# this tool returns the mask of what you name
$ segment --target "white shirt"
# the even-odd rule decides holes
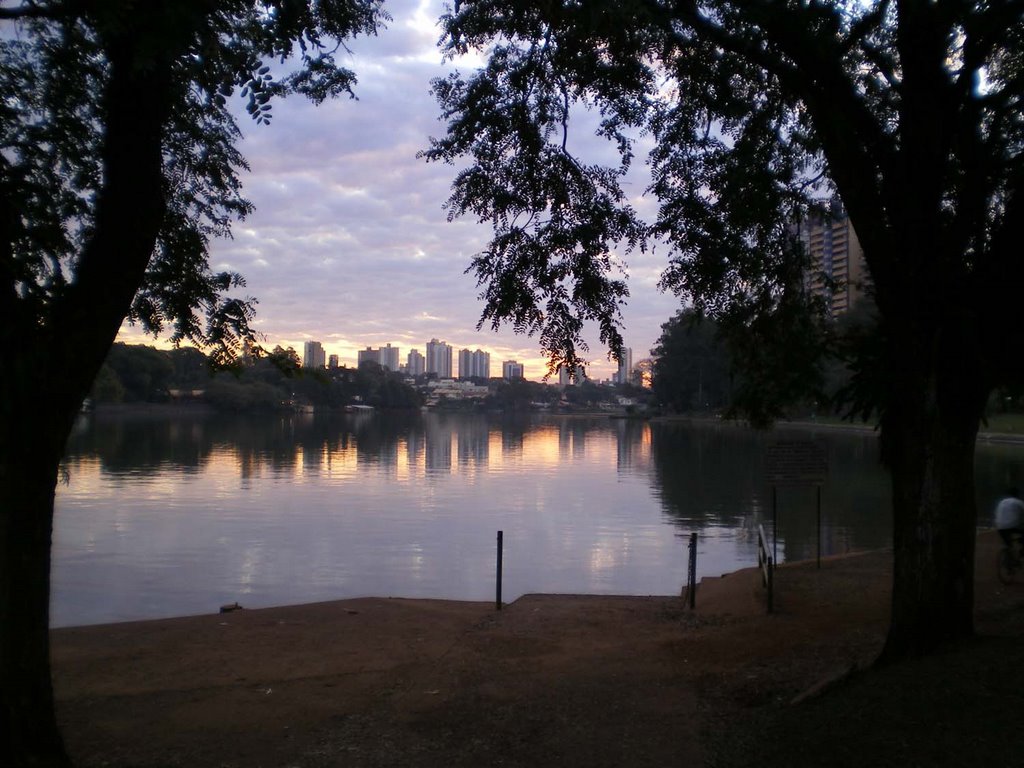
[[[1012,497],[1006,497],[998,502],[995,512],[995,518],[996,528],[1000,530],[1024,527],[1024,501],[1018,498]]]

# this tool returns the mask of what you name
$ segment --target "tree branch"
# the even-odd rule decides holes
[[[44,19],[55,20],[70,18],[82,15],[87,9],[89,5],[88,0],[66,0],[60,2],[41,4],[32,0],[28,0],[18,7],[0,7],[0,20]]]
[[[676,4],[675,11],[683,22],[727,51],[743,57],[777,77],[789,94],[806,105],[810,112],[830,168],[830,174],[839,187],[845,206],[859,226],[858,235],[870,253],[869,264],[876,280],[886,281],[887,261],[873,259],[874,253],[882,250],[886,241],[884,199],[893,197],[892,192],[884,196],[878,180],[889,178],[895,163],[895,153],[892,142],[857,93],[854,85],[842,68],[842,51],[838,38],[830,40],[814,31],[826,7],[796,9],[790,5],[762,0],[745,4],[744,12],[754,19],[762,36],[730,32],[703,14],[698,3],[690,0]],[[851,141],[850,125],[855,126],[855,140]]]

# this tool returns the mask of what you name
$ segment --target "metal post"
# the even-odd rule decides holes
[[[690,536],[689,551],[688,586],[688,598],[690,610],[695,608],[696,574],[697,532],[692,532]]]
[[[773,528],[773,542],[772,565],[772,569],[777,561],[777,529],[778,525],[777,516],[777,487],[773,485],[772,488],[772,506]]]
[[[497,553],[496,576],[496,610],[500,611],[502,607],[502,572],[503,568],[502,564],[503,554],[503,531],[499,530],[497,533]]]
[[[817,487],[817,568],[820,569],[821,565],[821,487],[819,484]]]

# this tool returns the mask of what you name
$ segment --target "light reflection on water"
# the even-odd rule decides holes
[[[504,596],[507,601],[527,592],[677,594],[685,578],[687,534],[699,531],[698,574],[718,574],[753,564],[759,522],[771,533],[771,495],[764,483],[763,449],[777,437],[724,426],[693,426],[595,418],[528,417],[516,421],[440,414],[319,416],[97,418],[72,439],[65,464],[70,483],[58,487],[54,547],[53,624],[57,626],[210,612],[234,600],[251,607],[369,595],[493,600],[496,530],[504,530]],[[813,436],[827,445],[831,470],[823,491],[823,552],[827,554],[888,545],[888,482],[878,467],[874,437],[824,432]],[[785,559],[813,558],[815,537],[814,490],[779,489],[779,554]],[[991,498],[1010,477],[1021,478],[1022,452],[1001,449],[979,462],[979,499]]]

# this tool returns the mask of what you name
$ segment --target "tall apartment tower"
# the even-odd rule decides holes
[[[505,361],[502,366],[502,377],[507,380],[511,380],[519,378],[524,378],[524,366],[516,361],[512,360],[513,361]]]
[[[581,365],[576,367],[574,377],[568,367],[564,366],[559,370],[559,385],[563,387],[571,385],[582,385],[587,378],[585,367]]]
[[[426,345],[426,373],[435,373],[439,379],[452,379],[452,347],[444,342],[433,337]]]
[[[866,288],[870,281],[862,248],[848,216],[838,200],[833,200],[829,215],[813,217],[801,225],[800,235],[810,255],[810,273],[808,277],[808,287],[813,295],[824,297],[831,316],[836,317],[850,310],[866,293]]]
[[[633,367],[633,354],[631,348],[623,348],[622,353],[622,357],[619,363],[617,371],[615,375],[615,383],[620,384],[625,384],[630,383]]]
[[[459,379],[466,379],[474,377],[488,379],[490,378],[490,354],[479,349],[471,352],[469,349],[462,349],[459,353]]]
[[[385,347],[379,348],[379,361],[382,366],[396,373],[399,369],[399,347],[392,347],[389,342]]]
[[[339,368],[339,356],[336,354],[331,354],[328,359],[328,368],[333,370]]]
[[[389,343],[385,347],[375,348],[369,347],[359,351],[357,361],[360,365],[364,362],[374,362],[385,368],[397,372],[399,369],[399,348],[393,347]]]
[[[303,367],[312,369],[317,368],[324,368],[326,364],[326,358],[324,349],[319,341],[308,341],[304,343]]]
[[[368,346],[363,350],[359,350],[357,353],[357,365],[361,367],[364,362],[371,362],[381,364],[379,350]]]
[[[408,352],[406,369],[407,375],[415,377],[425,373],[425,359],[422,353],[415,349]]]

